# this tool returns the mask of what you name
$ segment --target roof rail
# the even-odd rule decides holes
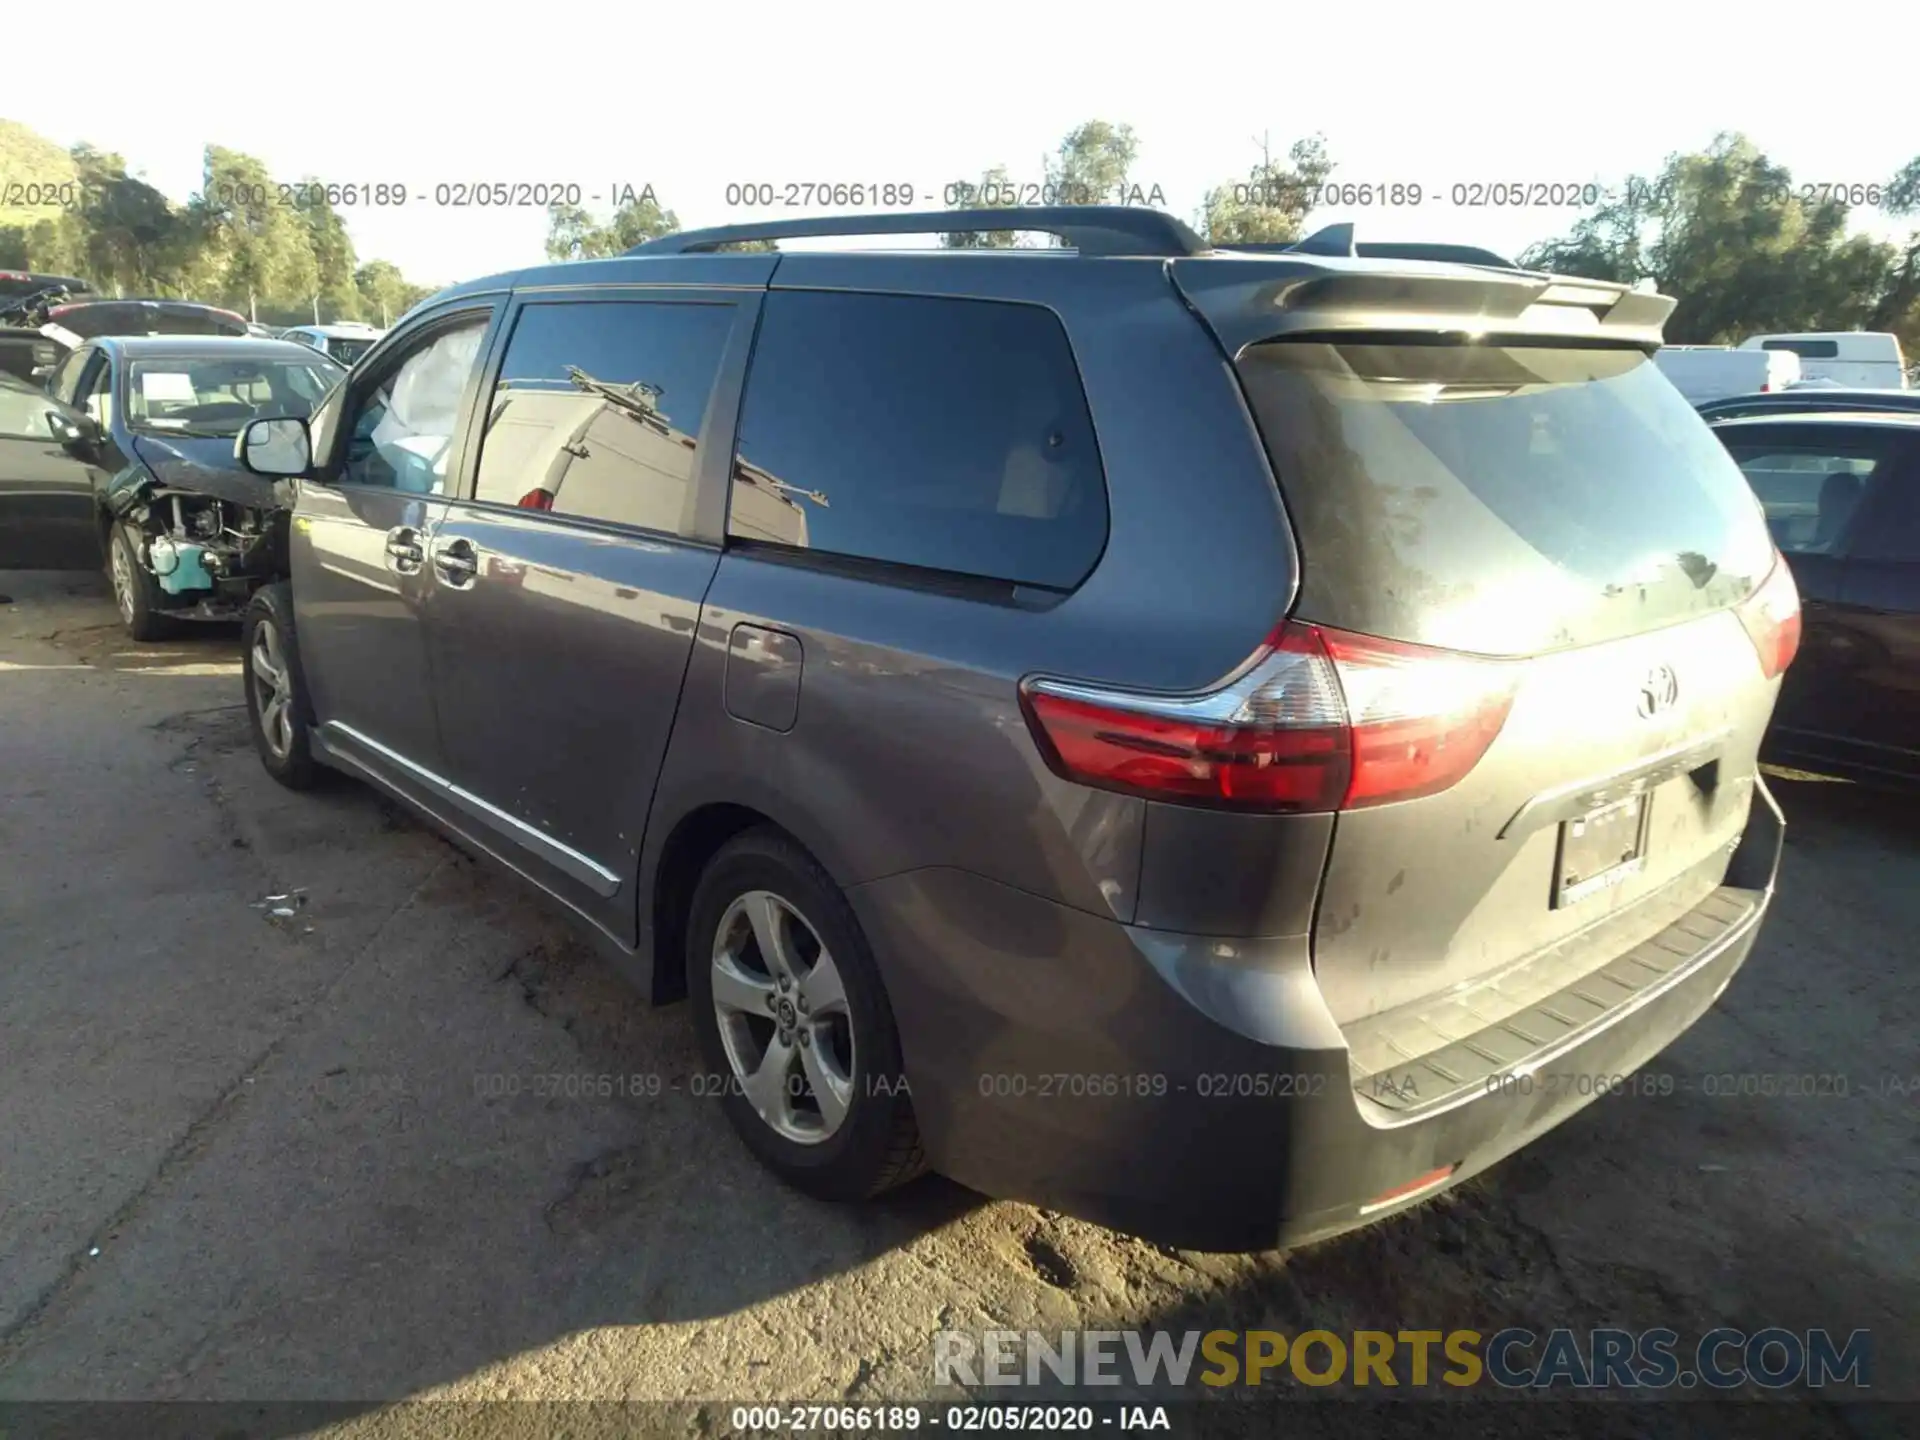
[[[651,240],[624,252],[631,256],[703,253],[731,243],[799,238],[870,235],[919,235],[1017,230],[1054,234],[1084,257],[1186,257],[1208,253],[1208,244],[1183,222],[1160,211],[1135,206],[1036,206],[956,209],[947,211],[834,216],[770,221],[685,231]]]

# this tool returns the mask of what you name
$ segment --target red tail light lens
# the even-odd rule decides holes
[[[1513,664],[1311,626],[1286,623],[1233,678],[1212,692],[1190,698],[1144,695],[1049,680],[1031,681],[1022,688],[1026,715],[1044,755],[1059,774],[1087,784],[1167,800],[1279,812],[1335,811],[1411,799],[1445,790],[1473,769],[1506,722],[1517,678]]]
[[[523,496],[516,504],[516,508],[522,508],[541,511],[551,511],[555,498],[553,493],[543,488],[536,488]]]
[[[1756,649],[1764,675],[1771,679],[1783,673],[1793,661],[1799,647],[1802,627],[1801,608],[1797,588],[1785,560],[1776,553],[1775,563],[1767,578],[1738,608],[1738,614]]]

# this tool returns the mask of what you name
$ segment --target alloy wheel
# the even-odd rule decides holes
[[[110,571],[116,602],[124,623],[132,625],[134,617],[134,580],[131,560],[128,554],[130,542],[121,536],[110,547]]]
[[[736,897],[717,925],[711,960],[712,997],[722,1043],[736,1085],[764,1122],[782,1137],[800,1144],[820,1144],[836,1133],[845,1120],[854,1096],[855,1057],[850,1012],[841,975],[814,926],[790,903],[770,891],[755,890]]]
[[[292,688],[277,630],[272,621],[263,618],[256,623],[249,659],[249,674],[254,690],[261,733],[276,759],[284,759],[290,753],[293,741],[292,718]]]

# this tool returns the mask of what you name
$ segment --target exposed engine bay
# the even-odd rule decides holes
[[[168,612],[208,619],[236,618],[257,586],[283,572],[285,512],[255,508],[203,494],[156,486],[122,516],[141,536],[137,557],[155,579]]]
[[[182,618],[229,619],[237,617],[256,588],[284,573],[287,525],[293,494],[277,481],[233,469],[231,438],[220,436],[163,436],[142,432],[132,442],[140,462],[128,466],[107,488],[105,500],[109,515],[133,531],[138,561],[155,580],[159,609]]]

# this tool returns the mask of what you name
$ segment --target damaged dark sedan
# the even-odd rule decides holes
[[[244,471],[234,460],[234,439],[255,416],[307,416],[346,371],[323,355],[295,343],[247,338],[157,336],[95,339],[67,355],[48,381],[36,414],[0,437],[0,551],[14,567],[64,568],[75,564],[77,532],[92,540],[84,564],[104,561],[127,632],[136,640],[162,639],[184,620],[235,620],[258,584],[282,570],[287,515],[275,483]]]

